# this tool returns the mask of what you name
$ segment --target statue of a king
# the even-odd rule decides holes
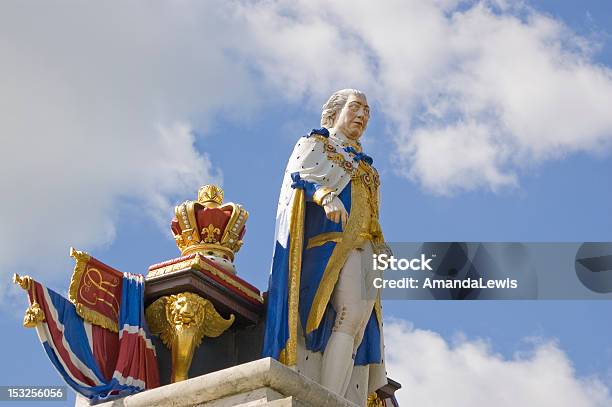
[[[344,89],[333,94],[322,108],[321,126],[298,140],[287,165],[277,210],[275,243],[267,302],[268,306],[263,354],[275,358],[340,395],[362,406],[366,405],[367,396],[387,383],[384,361],[380,292],[371,284],[373,271],[367,271],[374,253],[387,251],[379,223],[379,178],[371,157],[365,154],[359,141],[367,126],[370,114],[366,96],[358,90]]]

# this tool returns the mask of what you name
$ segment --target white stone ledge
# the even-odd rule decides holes
[[[101,407],[161,407],[171,406],[176,407],[206,405],[223,405],[211,402],[227,398],[227,401],[234,400],[228,405],[269,405],[295,405],[300,405],[316,407],[355,407],[354,404],[271,358],[264,358],[169,385],[146,391],[114,401],[97,405]],[[278,395],[295,400],[295,404],[284,404]],[[242,401],[238,404],[234,404],[238,400]],[[269,389],[274,391],[265,391]]]

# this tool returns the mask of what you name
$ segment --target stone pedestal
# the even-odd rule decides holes
[[[262,297],[259,290],[238,276],[227,271],[202,254],[197,253],[153,265],[149,269],[146,281],[144,298],[149,326],[156,334],[156,318],[152,318],[156,313],[161,318],[168,314],[162,310],[154,310],[154,304],[166,298],[178,295],[196,295],[212,305],[222,318],[236,320],[220,336],[204,338],[201,344],[193,350],[192,357],[186,367],[189,371],[189,377],[195,377],[222,369],[252,361],[260,357],[262,347],[264,323],[262,319],[265,310]],[[152,340],[156,348],[159,367],[161,384],[167,384],[174,381],[169,375],[176,367],[172,361],[172,350],[162,344],[159,336],[154,336]]]
[[[313,381],[301,375],[271,358],[264,358],[172,384],[167,385],[110,402],[97,405],[105,407],[127,407],[198,406],[215,407],[238,406],[246,407],[257,406],[266,406],[283,407],[287,406],[308,407],[356,407],[352,403],[329,391]],[[87,405],[77,400],[76,406]]]

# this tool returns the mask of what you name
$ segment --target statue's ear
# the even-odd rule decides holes
[[[337,112],[334,112],[333,115],[331,115],[329,119],[330,119],[330,126],[325,126],[329,128],[335,127],[337,115]]]

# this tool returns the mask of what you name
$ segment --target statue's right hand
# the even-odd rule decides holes
[[[334,197],[330,202],[323,205],[327,218],[336,223],[341,222],[343,228],[345,227],[348,219],[348,215],[346,210],[342,202],[338,197]]]

